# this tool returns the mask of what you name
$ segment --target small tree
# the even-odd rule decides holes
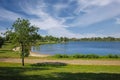
[[[9,33],[9,38],[12,43],[17,44],[20,46],[21,52],[22,64],[24,67],[24,57],[30,56],[29,55],[31,48],[32,45],[35,44],[36,40],[37,42],[37,35],[38,37],[37,31],[38,33],[38,28],[34,27],[36,26],[31,26],[29,20],[22,19],[18,18],[13,24],[11,30],[7,31],[7,36]]]

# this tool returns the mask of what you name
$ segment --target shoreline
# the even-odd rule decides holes
[[[43,54],[35,52],[30,51],[30,55],[28,56],[39,57],[47,57],[52,55],[47,54]]]
[[[51,55],[47,54],[43,54],[35,52],[30,51],[30,55],[28,56],[39,57],[47,57]],[[16,47],[11,50],[15,51],[20,51],[20,47]]]

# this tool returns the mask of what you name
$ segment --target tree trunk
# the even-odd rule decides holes
[[[22,66],[24,66],[24,56],[22,54]],[[24,54],[24,53],[23,52],[23,54]]]
[[[21,46],[22,44],[22,56],[21,54],[22,60],[22,66],[24,66],[24,49],[23,51],[24,47],[22,43]]]

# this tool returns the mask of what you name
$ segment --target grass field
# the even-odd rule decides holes
[[[0,47],[0,58],[19,58],[20,56],[19,52],[14,52],[11,50],[15,47],[10,43],[5,43],[2,47],[1,49]]]
[[[22,67],[21,64],[15,63],[0,63],[0,80],[120,80],[120,66],[96,66],[90,65],[92,66],[88,65],[68,65],[61,63],[47,63],[31,64],[26,64],[25,67]]]

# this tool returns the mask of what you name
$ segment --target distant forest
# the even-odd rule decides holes
[[[49,42],[62,43],[60,42],[64,43],[62,42],[73,41],[120,41],[120,38],[108,37],[102,37],[104,38],[98,37],[87,38],[83,38],[77,39],[79,38],[74,38],[60,37],[56,37],[49,35],[51,36],[46,35],[48,36],[44,36],[38,35],[37,38],[38,36],[37,40],[38,38],[38,42],[46,42],[51,43]],[[2,46],[5,41],[9,41],[10,37],[8,34],[6,37],[1,37],[0,35],[0,48]]]
[[[102,37],[104,38],[98,37],[94,37],[90,38],[82,38],[77,40],[84,41],[120,41],[120,38],[108,37]]]
[[[102,37],[104,38],[99,37],[85,38],[75,38],[61,37],[56,37],[49,35],[44,36],[38,35],[37,37],[38,41],[43,42],[52,42],[50,41],[60,42],[73,41],[120,41],[120,38],[108,37]],[[5,38],[4,36],[4,39],[1,40],[4,40],[9,41],[10,36],[8,34]],[[1,38],[2,38],[2,37],[1,36]]]

